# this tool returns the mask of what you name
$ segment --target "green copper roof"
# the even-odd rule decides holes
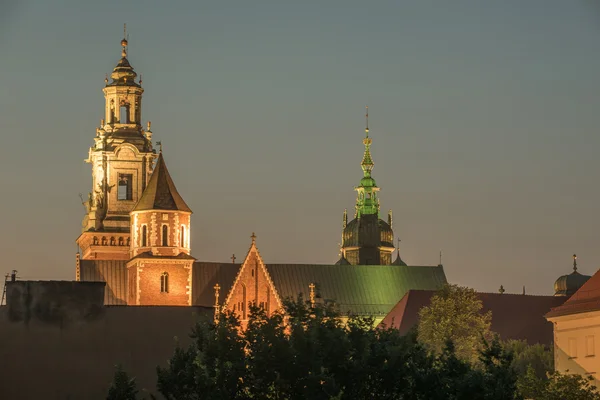
[[[377,192],[379,190],[374,179],[371,175],[374,164],[370,151],[372,140],[369,136],[369,131],[368,127],[364,130],[366,134],[363,142],[365,149],[361,165],[363,172],[363,177],[360,182],[360,185],[354,188],[357,192],[356,215],[357,219],[362,215],[370,215],[374,214],[378,215],[380,207]]]

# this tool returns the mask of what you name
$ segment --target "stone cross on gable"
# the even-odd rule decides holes
[[[231,259],[233,264],[234,263],[235,263],[236,258],[235,254],[232,254]]]
[[[254,232],[253,232],[251,236],[252,241],[253,245],[256,241],[256,236]]]
[[[314,291],[315,287],[314,283],[311,282],[309,285],[310,292],[309,297],[311,305],[311,307],[314,307],[315,299],[315,293]]]

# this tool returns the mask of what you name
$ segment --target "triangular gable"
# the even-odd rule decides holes
[[[253,302],[260,307],[262,304],[269,314],[282,308],[283,303],[260,254],[256,246],[254,234],[252,243],[246,256],[237,274],[230,290],[223,305],[224,308],[234,311],[240,314],[243,319],[247,319],[248,314],[248,303]]]

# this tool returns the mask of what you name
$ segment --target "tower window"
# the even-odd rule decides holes
[[[118,179],[118,200],[133,200],[132,193],[132,186],[133,174],[119,174]]]
[[[162,228],[162,246],[166,246],[165,247],[169,245],[168,242],[168,227],[167,225],[163,225]]]
[[[129,110],[128,106],[123,105],[122,107],[121,105],[119,112],[120,112],[119,117],[120,115],[120,122],[121,124],[125,124],[129,123]]]
[[[167,272],[163,272],[161,276],[161,293],[168,293],[169,285],[169,276]]]
[[[185,244],[185,229],[186,229],[184,225],[181,226],[180,237],[180,247],[186,247]]]
[[[146,247],[147,245],[147,225],[143,225],[142,227],[141,242],[141,247]]]

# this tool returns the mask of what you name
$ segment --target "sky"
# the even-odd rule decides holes
[[[84,162],[103,113],[103,79],[119,61],[124,22],[128,25],[130,62],[143,79],[142,119],[152,121],[153,138],[163,142],[165,160],[179,191],[192,210],[192,255],[203,261],[228,261],[234,252],[240,261],[249,249],[252,231],[266,263],[334,263],[338,256],[344,207],[352,216],[363,150],[364,106],[369,106],[374,176],[381,190],[382,218],[393,209],[395,234],[401,238],[401,257],[410,265],[438,265],[440,250],[448,281],[495,293],[502,284],[508,293],[553,294],[555,278],[572,271],[572,254],[577,252],[580,272],[590,275],[600,268],[598,237],[600,222],[600,138],[597,131],[600,114],[600,8],[593,0],[413,1],[388,0],[270,1],[82,1],[6,0],[0,3],[0,92],[1,274],[17,268],[22,279],[74,279],[76,244],[84,212],[79,195],[91,191],[91,167]]]

